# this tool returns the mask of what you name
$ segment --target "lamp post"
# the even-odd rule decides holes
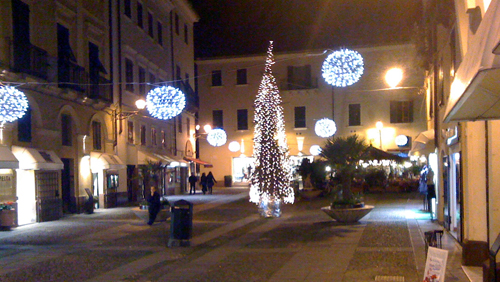
[[[379,122],[376,122],[376,128],[378,129],[379,133],[379,144],[381,151],[382,149],[382,135],[383,123],[381,121],[377,121]]]

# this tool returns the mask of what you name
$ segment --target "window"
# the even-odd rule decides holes
[[[391,101],[390,104],[390,122],[393,123],[409,123],[413,122],[413,105],[412,101]]]
[[[179,34],[179,18],[178,14],[175,14],[175,31],[178,36]]]
[[[223,128],[223,111],[221,110],[214,110],[213,113],[213,123],[212,121],[213,128]]]
[[[247,84],[247,70],[245,69],[238,69],[237,72],[237,83],[238,85]]]
[[[189,35],[188,28],[187,24],[184,24],[184,40],[186,44],[189,44],[188,35]]]
[[[238,130],[248,130],[248,110],[246,109],[238,109],[237,112],[237,126]]]
[[[306,128],[306,107],[302,107],[295,107],[294,111],[295,119],[295,128]]]
[[[65,146],[71,146],[72,144],[72,123],[71,116],[67,114],[62,114],[61,117],[61,131],[62,145]]]
[[[190,135],[190,118],[186,118],[186,130],[187,136],[189,139]]]
[[[166,148],[167,147],[166,138],[166,134],[164,130],[161,130],[160,137],[161,135],[161,144],[163,148]]]
[[[127,131],[128,143],[129,143],[133,144],[134,142],[134,125],[133,121],[128,121],[128,133]]]
[[[157,144],[157,132],[156,128],[152,127],[151,130],[151,141],[152,145],[156,146]]]
[[[163,45],[163,36],[162,32],[164,31],[162,31],[163,27],[162,29],[162,24],[161,22],[157,22],[157,29],[158,43],[161,45]]]
[[[32,126],[31,128],[32,120],[31,110],[32,109],[28,108],[25,114],[22,118],[18,119],[18,141],[23,142],[31,142],[32,140]]]
[[[146,127],[145,125],[141,125],[140,130],[141,141],[141,145],[145,146],[146,144]]]
[[[181,84],[182,79],[181,74],[181,67],[178,65],[176,65],[176,75],[175,80],[176,78],[176,83],[179,87]]]
[[[101,127],[101,123],[97,121],[93,121],[92,124],[92,129],[93,145],[93,149],[96,150],[101,150],[102,148],[102,138]]]
[[[137,2],[137,23],[140,28],[144,28],[143,17],[143,5],[141,3]]]
[[[221,70],[216,70],[212,71],[212,86],[222,86],[222,77]]]
[[[125,59],[125,65],[126,71],[125,69],[126,77],[126,90],[132,92],[134,91],[134,83],[133,85],[134,79],[134,75],[133,70],[134,66],[132,61],[128,59]]]
[[[177,119],[178,128],[178,132],[181,133],[183,132],[182,125],[182,115],[178,115],[176,121]]]
[[[149,90],[151,90],[154,86],[154,85],[156,82],[156,76],[154,74],[150,73],[149,74],[149,82],[150,82],[149,86]]]
[[[124,14],[130,18],[131,18],[131,1],[129,0],[124,0]]]
[[[140,67],[139,68],[139,94],[142,95],[146,95],[146,72],[144,68]]]
[[[288,66],[287,73],[287,90],[304,89],[308,89],[312,88],[311,67],[309,64],[304,66]]]
[[[153,38],[154,38],[154,34],[153,21],[153,16],[149,11],[148,13],[148,35]]]
[[[361,125],[360,106],[360,104],[349,104],[349,126],[357,126]]]

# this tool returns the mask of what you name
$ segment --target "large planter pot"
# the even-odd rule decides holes
[[[350,208],[333,208],[330,206],[326,207],[322,207],[321,210],[334,219],[339,222],[344,223],[353,223],[357,222],[362,218],[368,214],[374,207],[370,205],[365,205],[362,207]]]
[[[0,227],[12,227],[16,226],[16,210],[0,210]]]
[[[322,191],[323,190],[315,189],[303,189],[299,191],[300,196],[304,198],[305,199],[312,199],[317,197],[321,195]]]
[[[139,207],[132,209],[133,213],[142,220],[147,222],[149,219],[149,213],[148,209],[142,209]],[[170,210],[171,209],[161,209],[157,215],[155,222],[161,222],[165,221],[169,218],[171,213]]]

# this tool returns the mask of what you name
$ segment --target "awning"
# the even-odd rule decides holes
[[[126,166],[117,155],[110,154],[106,153],[96,152],[92,152],[90,153],[91,159],[91,165],[92,171],[101,170],[115,170],[124,169],[127,167]]]
[[[168,156],[163,155],[151,152],[147,152],[142,150],[138,150],[138,164],[144,165],[147,164],[147,161],[160,162],[167,165],[170,164],[175,163],[173,164],[178,164],[185,163],[181,160],[177,160]]]
[[[15,169],[19,168],[19,161],[8,147],[3,145],[0,145],[0,169]]]
[[[406,158],[399,155],[393,154],[374,147],[373,146],[369,146],[365,151],[363,155],[364,158],[375,160],[392,160],[398,162],[403,162]]]
[[[431,130],[423,131],[414,139],[412,143],[412,147],[409,153],[409,155],[413,155],[418,152],[422,155],[426,155],[435,151],[435,134],[433,129]]]
[[[214,166],[208,162],[204,161],[201,160],[196,158],[190,157],[184,157],[184,160],[191,162],[194,162],[198,164],[203,165],[205,168],[212,167]]]
[[[64,165],[60,158],[56,155],[54,151],[50,150],[44,150],[33,148],[29,148],[16,146],[12,146],[12,152],[19,161],[19,169],[30,170],[62,170],[64,167]]]
[[[500,41],[500,0],[492,0],[476,33],[470,42],[468,50],[456,73],[451,89],[450,97],[447,104],[444,121],[446,122],[455,121],[469,121],[495,119],[500,119],[500,54],[493,53]]]

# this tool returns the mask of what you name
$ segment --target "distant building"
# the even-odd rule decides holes
[[[358,134],[375,147],[394,153],[409,153],[413,139],[421,132],[427,129],[425,116],[424,73],[420,67],[415,47],[410,44],[353,48],[364,57],[364,73],[359,81],[353,85],[344,88],[334,87],[326,83],[322,76],[322,65],[325,59],[332,51],[317,50],[289,53],[275,53],[276,62],[272,67],[274,75],[278,81],[283,103],[287,138],[290,154],[297,166],[303,157],[314,158],[310,150],[313,145],[322,146],[326,139],[318,136],[315,132],[315,125],[318,120],[325,118],[333,119],[336,123],[337,131],[336,136]],[[234,182],[245,182],[252,165],[254,123],[253,125],[254,110],[253,103],[258,92],[264,68],[265,56],[255,56],[203,58],[196,61],[198,68],[198,88],[200,100],[199,125],[209,124],[215,128],[223,128],[227,134],[227,142],[224,146],[214,147],[207,143],[203,129],[199,130],[199,158],[214,165],[210,169],[218,180],[222,180],[224,176],[231,176]],[[396,88],[389,88],[384,79],[387,71],[394,67],[402,68],[404,75],[403,79]],[[398,135],[408,136],[408,142],[398,146],[395,141]],[[382,121],[383,127],[380,131],[376,127],[377,121]],[[281,43],[275,42],[275,46]]]

